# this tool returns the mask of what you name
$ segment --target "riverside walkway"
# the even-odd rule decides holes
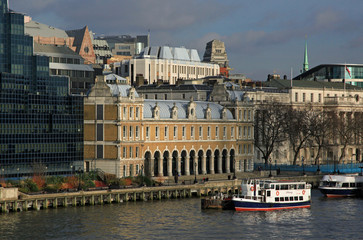
[[[233,179],[233,174],[199,175],[195,184],[195,176],[188,176],[180,177],[177,184],[173,182],[173,178],[168,178],[164,179],[164,184],[160,186],[148,187],[139,187],[116,189],[110,189],[90,191],[67,192],[47,194],[40,194],[34,195],[19,193],[17,198],[12,199],[0,200],[0,208],[2,213],[14,212],[73,206],[100,205],[104,204],[119,203],[130,201],[148,201],[166,199],[188,198],[193,196],[197,197],[209,195],[218,192],[229,193],[231,194],[238,193],[242,178],[268,178],[278,180],[284,180],[305,181],[311,183],[315,188],[323,175],[304,175],[304,176],[288,173],[282,173],[277,177],[275,171],[272,177],[269,177],[269,171],[261,171],[250,173],[240,173],[236,174],[236,179]],[[205,181],[207,177],[209,181]]]

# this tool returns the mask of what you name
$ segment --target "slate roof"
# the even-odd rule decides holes
[[[138,89],[143,90],[151,90],[155,89],[156,90],[160,89],[167,90],[169,89],[173,91],[182,91],[186,90],[201,91],[212,91],[213,87],[211,86],[199,84],[188,84],[174,85],[164,84],[158,85],[154,84],[152,85],[145,85],[138,87]]]
[[[189,101],[173,100],[154,100],[144,99],[144,108],[143,115],[144,119],[148,119],[153,118],[153,110],[157,104],[160,110],[160,119],[172,119],[172,109],[175,105],[178,109],[178,119],[187,119],[187,112]],[[209,106],[211,110],[211,119],[222,119],[222,114],[223,106],[216,103],[211,102],[199,101],[195,101],[196,105],[195,113],[197,119],[206,119],[205,116],[207,107]],[[227,112],[227,119],[233,119],[232,113],[227,109],[226,114]]]
[[[36,53],[47,53],[53,56],[55,55],[64,56],[70,56],[73,58],[77,58],[82,59],[82,57],[78,54],[73,51],[68,47],[64,45],[63,46],[59,46],[47,44],[41,44],[34,42],[34,50],[32,50]]]
[[[143,49],[139,56],[139,58],[144,58],[145,56],[149,56],[153,58],[161,59],[180,60],[184,61],[201,62],[200,59],[199,55],[196,49],[187,49],[184,47],[177,47],[161,46],[163,47],[157,46],[153,46],[151,47],[147,47]]]
[[[128,97],[129,91],[131,88],[131,86],[130,85],[116,84],[107,84],[110,88],[111,93],[113,96],[117,96],[121,95],[123,97]],[[138,98],[139,96],[137,92],[135,90],[135,97]]]
[[[27,34],[34,37],[34,36],[51,37],[64,38],[68,38],[68,36],[66,32],[64,30],[56,28],[53,27],[48,25],[33,21],[30,21],[24,24],[24,28],[25,34]]]

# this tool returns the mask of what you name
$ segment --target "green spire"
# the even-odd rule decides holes
[[[305,72],[309,70],[308,59],[307,43],[307,41],[306,39],[305,46],[304,61],[303,68],[303,72]]]

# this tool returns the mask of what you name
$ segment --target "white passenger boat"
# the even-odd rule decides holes
[[[254,179],[249,180],[243,180],[241,187],[242,194],[239,195],[232,198],[236,211],[267,211],[298,208],[309,208],[311,204],[311,185],[305,182],[285,181],[262,180]]]
[[[357,175],[351,174],[347,174],[345,175],[324,175],[320,182],[319,186],[319,190],[327,197],[354,197],[358,195],[359,194],[359,190],[363,187],[363,176],[356,174]]]

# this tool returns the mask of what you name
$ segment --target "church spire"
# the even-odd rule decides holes
[[[309,70],[308,60],[308,56],[307,43],[307,39],[305,42],[305,46],[304,61],[303,68],[303,72],[305,72]]]

